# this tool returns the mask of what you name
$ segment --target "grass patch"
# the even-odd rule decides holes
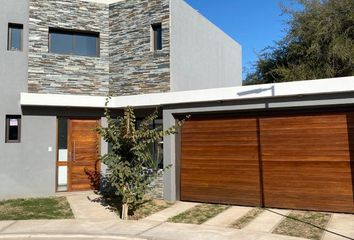
[[[200,224],[204,223],[205,222],[209,219],[224,211],[229,208],[229,206],[216,204],[201,204],[196,206],[189,210],[188,210],[168,219],[169,222],[179,223]]]
[[[19,220],[42,219],[69,219],[74,218],[72,211],[65,197],[59,197],[57,198],[44,198],[22,199],[8,200],[4,201],[0,201],[0,220]]]
[[[160,211],[169,207],[173,205],[173,203],[162,200],[148,200],[136,208],[132,215],[129,215],[129,219],[132,220],[138,220],[146,217]]]
[[[243,216],[236,220],[231,226],[232,227],[238,229],[242,229],[244,227],[259,215],[265,210],[261,208],[254,208],[248,212]]]
[[[273,233],[286,235],[290,236],[299,237],[310,239],[319,240],[322,238],[323,232],[321,228],[325,228],[329,220],[330,220],[331,214],[319,212],[305,211],[292,211],[287,218],[283,220],[273,232]]]
[[[128,216],[129,220],[138,220],[146,217],[155,213],[171,206],[175,203],[158,199],[153,199],[146,197],[143,202],[135,206],[130,205],[129,207]],[[102,196],[93,200],[99,203],[107,209],[116,213],[121,218],[122,204],[122,198],[111,193],[97,193]]]

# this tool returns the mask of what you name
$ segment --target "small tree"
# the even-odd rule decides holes
[[[128,220],[128,210],[134,207],[142,202],[146,193],[150,188],[152,182],[170,166],[166,166],[163,171],[159,171],[158,167],[148,147],[156,141],[167,135],[175,134],[183,122],[178,120],[177,124],[164,131],[162,128],[152,128],[153,122],[158,116],[157,111],[147,117],[137,126],[136,119],[133,108],[127,107],[124,111],[124,116],[116,119],[112,118],[108,109],[105,110],[105,117],[107,120],[107,127],[98,127],[97,131],[110,145],[110,151],[101,157],[101,161],[108,166],[107,178],[109,182],[115,190],[115,195],[122,198],[122,220]]]

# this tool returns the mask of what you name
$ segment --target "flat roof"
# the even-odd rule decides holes
[[[133,95],[112,97],[108,106],[110,108],[123,108],[127,106],[131,106],[137,108],[142,108],[181,104],[213,102],[220,101],[230,101],[250,99],[308,95],[337,93],[354,91],[354,76],[348,77],[288,82],[280,83],[256,85],[233,87],[173,92]],[[98,96],[59,94],[21,93],[20,105],[25,106],[63,107],[98,108],[105,108],[106,96]]]

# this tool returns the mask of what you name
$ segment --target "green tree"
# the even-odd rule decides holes
[[[354,75],[354,0],[297,0],[301,7],[301,11],[283,7],[283,12],[290,15],[286,36],[273,47],[269,47],[262,51],[255,65],[255,71],[247,75],[244,85],[279,82],[349,76]]]
[[[153,122],[158,116],[157,111],[147,117],[137,126],[136,119],[133,108],[127,107],[124,111],[124,116],[116,119],[112,118],[108,109],[105,110],[105,117],[107,120],[107,127],[100,126],[97,130],[104,140],[110,144],[110,151],[101,157],[101,161],[108,166],[108,171],[106,178],[115,191],[115,194],[122,199],[122,219],[128,220],[128,210],[133,208],[142,202],[146,193],[150,188],[151,183],[162,173],[159,169],[149,149],[149,146],[164,136],[168,135],[175,134],[183,122],[178,120],[177,124],[166,130],[151,127]],[[162,170],[164,171],[171,166],[167,166]]]

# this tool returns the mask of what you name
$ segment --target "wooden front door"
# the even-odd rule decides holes
[[[99,139],[100,141],[99,135],[95,130],[99,123],[99,120],[93,119],[70,119],[69,122],[68,147],[69,160],[68,177],[68,191],[81,191],[93,189],[97,189],[99,186],[99,175],[100,169],[99,156],[100,152]]]

